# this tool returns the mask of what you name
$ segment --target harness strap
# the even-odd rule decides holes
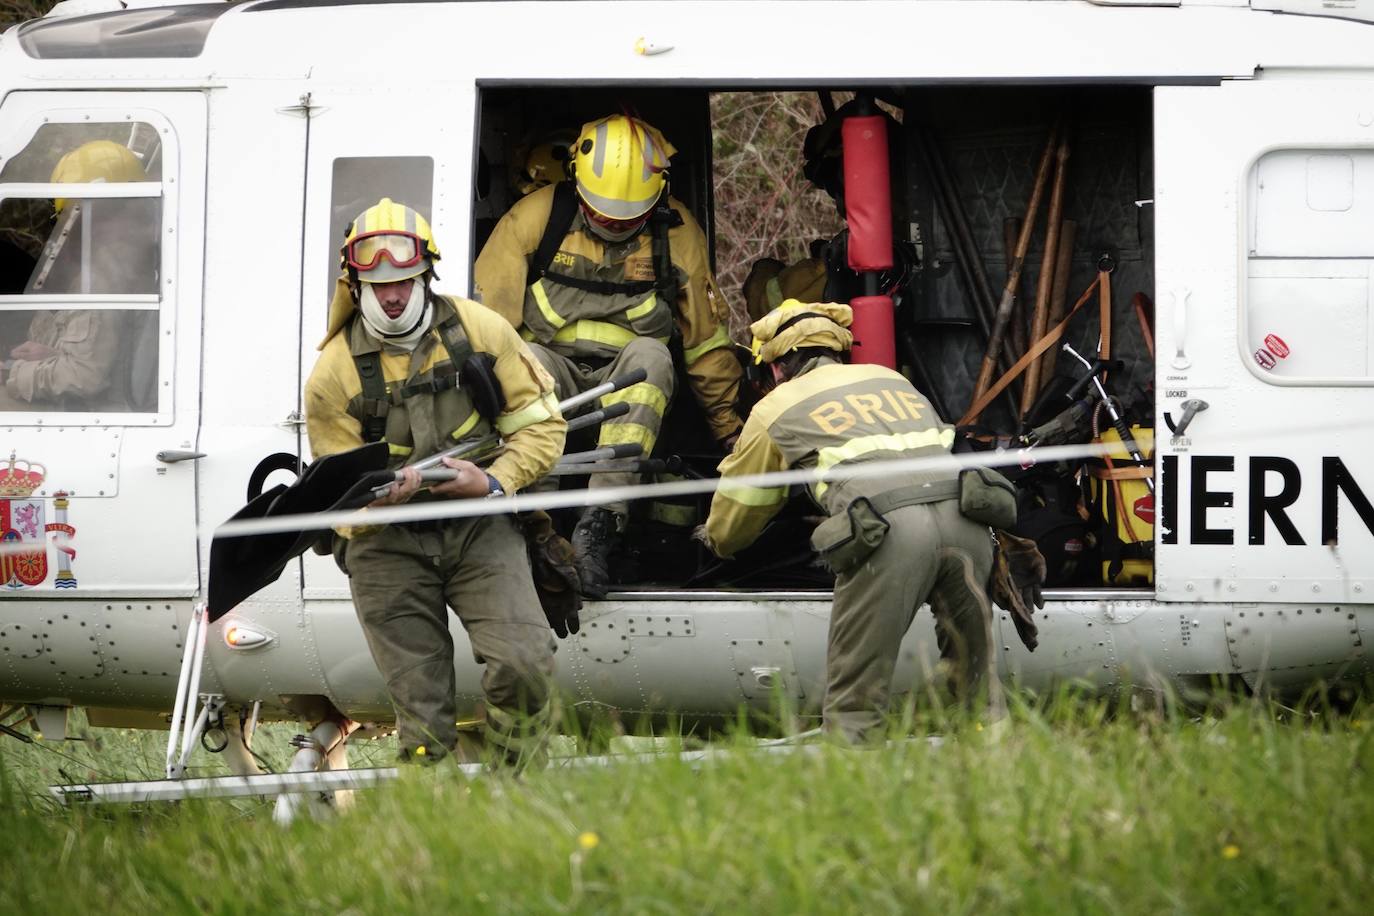
[[[362,404],[363,416],[361,422],[361,432],[364,443],[380,442],[385,436],[387,415],[390,409],[391,401],[381,369],[380,352],[355,354],[354,361],[361,381],[363,398]]]
[[[655,277],[654,281],[630,281],[619,283],[578,278],[550,271],[553,259],[570,230],[578,211],[578,203],[573,182],[563,181],[555,185],[550,215],[543,234],[527,268],[526,287],[543,280],[599,295],[642,295],[652,291],[671,308],[675,308],[680,291],[677,275],[672,264],[668,236],[671,229],[684,224],[682,216],[669,205],[666,191],[660,198],[649,221],[652,261]]]
[[[680,214],[669,205],[666,190],[664,194],[660,197],[650,221],[652,263],[655,274],[654,288],[659,300],[676,311],[680,290],[677,273],[672,264],[669,242],[669,231],[684,222]]]
[[[457,309],[450,304],[451,314],[438,325],[439,336],[449,357],[455,376],[474,354],[473,347],[457,313]]]
[[[628,281],[620,283],[609,281],[578,278],[545,270],[538,278],[558,284],[598,295],[640,295],[657,290],[656,281]]]
[[[531,286],[545,275],[563,240],[567,235],[578,212],[578,203],[572,181],[560,181],[554,188],[551,212],[543,234],[532,258],[527,272],[526,287]]]
[[[380,352],[357,354],[353,356],[362,386],[361,418],[362,436],[365,443],[381,441],[385,438],[388,413],[393,405],[401,405],[408,399],[423,394],[435,394],[460,387],[460,372],[475,353],[454,304],[439,296],[449,307],[449,315],[435,327],[451,363],[447,366],[436,366],[430,379],[392,388],[386,384],[381,367]]]

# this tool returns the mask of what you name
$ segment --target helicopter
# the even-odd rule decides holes
[[[731,3],[727,30],[712,2],[542,4],[331,0],[165,3],[72,0],[0,36],[0,226],[5,240],[0,319],[6,382],[0,409],[0,724],[30,717],[46,739],[64,738],[68,711],[85,706],[91,725],[172,728],[167,772],[182,775],[197,734],[221,720],[246,734],[226,752],[235,772],[253,773],[252,725],[267,718],[331,722],[333,738],[308,766],[346,766],[339,722],[387,722],[392,710],[355,618],[345,577],[328,558],[307,553],[215,623],[203,614],[212,528],[308,462],[300,388],[316,357],[346,221],[383,195],[423,212],[450,256],[436,289],[467,295],[480,245],[520,192],[509,180],[534,138],[629,104],[677,145],[671,187],[713,237],[712,97],[769,90],[819,93],[827,122],[846,119],[834,93],[858,92],[887,122],[896,265],[880,280],[891,306],[891,349],[951,415],[970,400],[986,343],[969,308],[981,269],[1004,258],[1004,217],[1024,214],[1048,128],[1074,124],[1063,210],[1075,218],[1078,243],[1022,247],[1034,278],[1063,251],[1062,285],[1072,293],[1103,281],[1159,302],[1148,322],[1120,295],[1079,313],[1067,333],[1091,344],[1117,326],[1110,377],[1146,466],[1118,488],[1103,476],[1093,485],[1132,551],[1114,571],[1067,512],[1034,653],[1020,645],[1007,612],[992,617],[999,675],[1035,689],[1072,678],[1100,690],[1238,681],[1250,689],[1299,689],[1317,680],[1367,677],[1374,618],[1374,472],[1367,461],[1374,323],[1369,321],[1374,243],[1374,62],[1368,13],[1295,0],[1236,3],[829,2]],[[577,707],[635,717],[723,718],[783,700],[813,716],[822,694],[830,589],[794,532],[731,566],[706,564],[684,547],[705,502],[648,504],[620,585],[583,609],[583,628],[559,649],[557,683]],[[18,389],[26,330],[43,315],[68,315],[72,336],[116,328],[102,388],[46,397]],[[60,180],[62,157],[94,141],[125,148],[138,170],[112,180]],[[938,667],[934,622],[923,612],[904,639],[896,682],[920,691]],[[708,477],[719,455],[700,453],[687,407],[673,448],[683,474]],[[476,710],[481,672],[455,619],[458,695]],[[836,157],[839,128],[817,134],[817,170]],[[994,399],[984,421],[1014,427],[1016,409]]]

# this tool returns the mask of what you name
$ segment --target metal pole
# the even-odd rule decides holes
[[[177,739],[183,727],[183,717],[186,713],[187,695],[190,674],[196,649],[199,644],[199,633],[204,625],[205,607],[204,603],[198,603],[194,608],[186,634],[181,665],[179,673],[166,753],[165,768],[166,775],[170,778],[174,776],[173,763],[178,755]]]

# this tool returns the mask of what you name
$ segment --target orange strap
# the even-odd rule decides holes
[[[1105,468],[1089,467],[1087,472],[1093,477],[1103,480],[1122,480],[1145,479],[1153,476],[1153,466],[1146,466],[1132,465],[1118,468],[1110,464],[1111,460],[1108,456],[1109,467]]]
[[[1135,531],[1125,504],[1124,496],[1121,490],[1121,486],[1117,479],[1109,478],[1105,485],[1111,488],[1116,504],[1118,514],[1132,544],[1138,544],[1140,540]],[[1103,456],[1106,461],[1108,473],[1114,475],[1127,470],[1146,470],[1141,468],[1115,468],[1109,456]]]
[[[1107,361],[1111,360],[1111,333],[1112,325],[1111,302],[1111,287],[1110,272],[1100,270],[1099,275],[1099,316],[1101,343],[1099,349],[1099,359]]]
[[[1091,297],[1101,281],[1101,275],[1092,282],[1072,308],[1059,323],[1041,338],[1002,376],[978,399],[973,403],[957,425],[965,426],[975,421],[992,401],[1036,359],[1060,339],[1070,321]]]
[[[1132,297],[1132,305],[1136,313],[1141,328],[1142,336],[1152,361],[1155,353],[1153,334],[1148,313],[1152,310],[1152,304],[1148,296],[1139,292]]]

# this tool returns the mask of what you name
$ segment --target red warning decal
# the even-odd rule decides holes
[[[1276,364],[1276,360],[1270,352],[1264,348],[1260,348],[1254,352],[1254,358],[1258,365],[1267,370],[1272,370]]]
[[[1280,359],[1284,359],[1288,357],[1290,353],[1290,349],[1283,339],[1274,334],[1268,334],[1264,340],[1265,346],[1272,355]]]
[[[1133,506],[1133,512],[1140,520],[1149,524],[1153,525],[1155,520],[1155,510],[1153,494],[1147,494],[1134,501]]]

